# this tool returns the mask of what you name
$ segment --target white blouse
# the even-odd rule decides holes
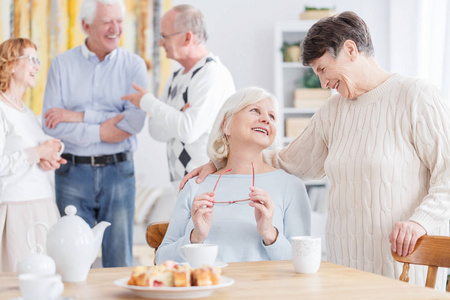
[[[39,168],[39,159],[36,146],[48,139],[51,138],[44,133],[34,113],[26,106],[24,111],[17,110],[0,101],[0,203],[10,201],[23,201],[53,197],[53,191],[50,179],[44,171]]]

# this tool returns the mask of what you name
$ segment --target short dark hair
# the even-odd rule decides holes
[[[303,65],[308,66],[316,59],[321,57],[327,50],[336,59],[343,45],[346,40],[352,40],[356,45],[359,51],[370,57],[374,55],[374,50],[369,30],[365,22],[355,13],[350,11],[346,11],[337,15],[321,19],[311,27],[302,43],[302,52],[301,56]]]

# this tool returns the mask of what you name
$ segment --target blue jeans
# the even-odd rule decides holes
[[[135,181],[133,160],[129,160],[99,167],[94,167],[88,164],[75,164],[70,161],[55,171],[56,200],[61,216],[65,215],[64,210],[67,205],[74,205],[77,209],[77,215],[81,217],[92,227],[98,222],[107,221],[113,224],[105,230],[102,245],[102,261],[103,267],[123,267],[132,265],[133,221],[135,209]]]

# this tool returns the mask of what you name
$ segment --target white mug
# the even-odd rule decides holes
[[[196,268],[201,266],[206,265],[212,266],[216,259],[218,251],[218,245],[210,244],[191,244],[183,246],[179,249],[180,256],[188,262],[190,266]]]
[[[31,274],[22,274],[18,276],[19,280],[20,291],[22,296],[23,300],[49,300],[58,299],[62,294],[64,290],[64,285],[61,278],[60,274],[53,275]]]
[[[321,237],[305,236],[297,236],[291,238],[292,243],[292,259],[295,271],[298,273],[302,273],[306,274],[318,272],[320,266],[321,260]]]
[[[65,146],[63,142],[61,141],[60,143],[61,147],[57,155],[58,155],[58,158],[62,155],[65,149]]]

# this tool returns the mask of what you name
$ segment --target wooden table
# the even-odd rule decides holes
[[[230,263],[228,267],[223,269],[223,275],[235,279],[235,285],[216,290],[211,296],[204,299],[332,299],[450,299],[450,293],[441,292],[428,288],[412,285],[396,280],[349,268],[325,262],[322,263],[319,272],[314,274],[295,274],[291,261],[267,261],[261,262]],[[143,299],[135,296],[131,291],[114,285],[113,281],[130,275],[132,268],[110,268],[106,269],[91,269],[87,281],[82,283],[65,283],[65,289],[64,296],[79,299]],[[0,273],[0,299],[8,299],[20,296],[17,275],[13,273]]]

